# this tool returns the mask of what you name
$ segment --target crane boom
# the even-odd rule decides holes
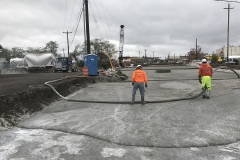
[[[119,50],[119,63],[122,68],[123,66],[123,53],[124,39],[124,25],[121,25],[120,28],[120,35]]]

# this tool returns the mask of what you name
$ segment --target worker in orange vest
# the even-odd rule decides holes
[[[141,102],[142,104],[146,103],[144,101],[144,91],[145,93],[144,87],[144,83],[146,88],[147,87],[148,79],[146,74],[145,71],[142,70],[142,66],[141,65],[137,65],[136,70],[133,72],[132,77],[132,83],[133,87],[132,96],[132,104],[134,104],[135,99],[135,95],[138,88],[140,90],[141,98]]]
[[[206,87],[206,90],[203,95],[203,98],[205,98],[209,99],[210,97],[211,83],[212,75],[213,71],[211,66],[208,64],[206,59],[202,59],[202,63],[200,67],[199,68],[198,75],[199,81],[202,85],[202,89],[205,89]]]

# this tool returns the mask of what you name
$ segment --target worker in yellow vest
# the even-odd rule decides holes
[[[210,97],[211,83],[213,71],[211,66],[208,64],[206,59],[202,59],[202,63],[200,67],[199,68],[198,75],[199,81],[202,85],[202,89],[203,89],[207,88],[206,89],[203,95],[203,98],[205,98],[209,99]]]

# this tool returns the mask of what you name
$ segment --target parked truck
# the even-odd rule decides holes
[[[53,62],[53,71],[56,72],[60,71],[62,72],[66,72],[70,71],[74,72],[77,71],[77,66],[76,61],[69,59],[71,58],[65,57],[60,57],[56,58]]]
[[[15,69],[16,71],[27,72],[48,72],[52,70],[52,63],[55,58],[55,57],[52,53],[34,54],[30,54],[30,53],[26,55],[25,56],[22,61],[17,65]]]

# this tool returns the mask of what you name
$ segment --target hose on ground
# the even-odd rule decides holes
[[[71,77],[67,77],[63,79],[59,79],[51,81],[45,82],[45,86],[46,85],[53,89],[54,92],[63,99],[70,102],[74,102],[91,103],[99,103],[116,104],[131,104],[131,101],[96,101],[84,100],[80,100],[70,99],[66,97],[63,96],[56,91],[54,87],[49,84],[50,83],[52,83],[60,81]],[[170,99],[165,100],[149,101],[145,101],[145,103],[162,103],[178,101],[194,99],[200,96],[205,92],[206,88],[204,88],[200,93],[194,96],[182,98]],[[238,77],[238,78],[240,77],[238,73],[231,68],[229,67],[227,67],[229,69],[235,73]],[[220,67],[216,68],[213,72],[213,73],[219,69],[223,68],[223,67]],[[136,101],[133,103],[141,103],[140,101]],[[73,76],[78,78],[80,77],[78,76]],[[225,66],[224,69],[226,69],[226,67]]]

